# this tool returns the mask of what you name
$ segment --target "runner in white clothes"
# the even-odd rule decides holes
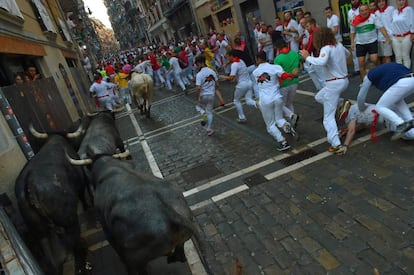
[[[237,82],[234,93],[234,103],[238,112],[238,116],[237,123],[245,123],[247,120],[242,107],[241,99],[245,96],[246,104],[248,105],[256,107],[256,102],[252,99],[253,89],[253,84],[250,77],[248,70],[244,61],[236,56],[235,49],[228,52],[227,56],[231,63],[231,71],[229,76],[225,75],[220,75],[220,78],[228,80],[233,81],[237,79]]]
[[[376,111],[376,105],[372,104],[366,104],[366,108],[362,111],[360,111],[357,104],[353,104],[348,100],[343,100],[339,106],[338,111],[338,119],[345,122],[347,128],[340,131],[341,135],[346,135],[343,145],[348,149],[353,139],[356,132],[362,129],[370,128],[371,135],[371,139],[376,142],[377,138],[375,135],[376,127],[379,124],[383,124],[391,131],[396,131],[396,125],[387,120]],[[410,140],[414,140],[414,128],[404,133],[401,139]],[[343,153],[345,154],[347,150]]]
[[[102,80],[102,76],[100,74],[96,74],[94,78],[94,83],[90,86],[89,91],[91,95],[92,96],[96,98],[97,102],[97,107],[112,111],[113,109],[117,104],[117,100],[118,100],[116,95],[114,92],[114,84]]]
[[[352,22],[357,15],[359,15],[359,8],[361,4],[361,1],[359,0],[351,0],[351,4],[352,6],[350,10],[348,12],[348,24],[350,28],[352,23]],[[356,53],[356,48],[352,49],[352,57],[354,68],[354,74],[360,74],[360,69],[358,59]]]
[[[196,102],[198,102],[196,108],[200,113],[203,117],[201,123],[203,126],[206,125],[207,135],[209,136],[213,135],[215,131],[212,129],[213,115],[213,108],[215,93],[215,91],[218,85],[218,78],[216,73],[211,69],[207,67],[205,63],[205,59],[204,55],[200,55],[196,57],[195,62],[198,70],[199,70],[196,76]]]
[[[280,92],[279,85],[279,79],[287,79],[296,77],[294,75],[284,72],[281,66],[268,64],[265,52],[259,52],[256,56],[256,61],[258,66],[253,72],[256,81],[259,89],[259,104],[266,127],[268,133],[279,143],[277,147],[277,151],[284,151],[290,148],[289,144],[278,128],[279,127],[283,129],[285,133],[296,135],[296,130],[283,118],[283,98]]]
[[[339,137],[337,124],[335,118],[335,114],[340,94],[347,88],[349,83],[348,78],[347,64],[346,60],[349,52],[341,43],[337,43],[332,31],[326,27],[321,27],[314,35],[314,44],[317,49],[320,49],[320,53],[319,57],[313,57],[305,50],[301,50],[300,53],[305,60],[311,64],[323,66],[323,77],[325,81],[325,85],[315,96],[315,100],[323,105],[323,124],[327,134],[327,140],[331,145],[328,149],[329,152],[333,152],[340,155],[347,149],[342,146]]]

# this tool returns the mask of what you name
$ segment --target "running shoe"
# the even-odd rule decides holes
[[[290,149],[290,147],[289,143],[285,140],[285,141],[279,143],[277,147],[275,148],[279,151],[285,151],[289,149]]]
[[[396,130],[392,136],[391,139],[391,141],[394,141],[399,139],[404,135],[406,131],[410,130],[414,126],[413,124],[414,120],[410,120],[405,122],[404,122],[396,126]]]
[[[211,129],[207,131],[207,135],[210,136],[212,136],[215,132],[215,131]]]
[[[298,123],[300,117],[296,114],[292,114],[291,118],[290,119],[290,123],[292,127],[296,128],[297,124],[297,121]]]
[[[203,114],[202,117],[202,118],[201,122],[200,122],[202,126],[205,126],[207,122],[207,114]]]
[[[328,152],[334,153],[340,155],[340,154],[344,154],[346,152],[347,148],[348,147],[340,145],[335,147],[331,146],[328,148]]]
[[[247,122],[247,119],[246,118],[240,119],[242,118],[239,118],[235,120],[237,121],[237,122],[242,124]]]

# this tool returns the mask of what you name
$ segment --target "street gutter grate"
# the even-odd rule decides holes
[[[181,172],[181,176],[189,183],[194,183],[212,178],[220,174],[222,174],[222,171],[217,168],[213,163],[206,163],[189,169],[185,171]]]
[[[244,179],[244,183],[250,188],[258,185],[268,181],[263,175],[259,173],[256,173],[252,175],[251,176]]]
[[[312,149],[308,149],[301,152],[292,156],[285,158],[278,162],[286,166],[290,166],[291,165],[312,157],[317,155],[318,153]]]

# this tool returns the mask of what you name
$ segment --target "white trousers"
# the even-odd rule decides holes
[[[287,122],[283,117],[283,110],[282,112],[283,104],[283,99],[281,95],[273,100],[274,101],[269,101],[263,102],[263,100],[260,100],[260,106],[263,118],[266,125],[266,129],[269,134],[276,140],[280,142],[284,141],[285,139],[278,128],[279,127],[283,127]]]
[[[392,45],[393,51],[395,55],[395,61],[398,63],[402,64],[408,68],[411,68],[411,57],[410,59],[412,42],[411,39],[411,35],[407,35],[403,37],[393,37],[392,40]]]
[[[323,125],[327,133],[327,141],[334,147],[338,146],[341,144],[338,133],[338,129],[337,124],[335,119],[335,115],[340,95],[348,86],[350,80],[346,79],[340,79],[326,82],[325,86],[315,95],[315,100],[323,105]]]
[[[409,77],[407,78],[402,78],[393,85],[381,96],[376,105],[376,109],[379,114],[392,124],[398,125],[404,122],[404,121],[411,120],[413,117],[409,108],[404,99],[408,96],[414,93],[414,77]],[[396,110],[401,115],[399,115],[392,110]]]

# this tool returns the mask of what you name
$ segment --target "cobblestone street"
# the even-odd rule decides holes
[[[391,134],[385,129],[377,129],[378,142],[371,141],[369,130],[359,132],[345,157],[326,152],[328,146],[322,124],[322,106],[314,101],[315,88],[306,76],[301,81],[295,102],[296,109],[301,116],[298,128],[300,139],[296,141],[288,137],[293,149],[285,153],[276,151],[276,143],[267,133],[260,112],[255,108],[243,106],[248,120],[246,124],[236,123],[237,114],[232,101],[233,83],[220,82],[220,86],[227,103],[225,107],[216,107],[213,125],[216,132],[212,137],[207,136],[194,107],[195,94],[193,88],[188,95],[168,92],[162,89],[156,90],[151,119],[141,117],[138,112],[117,114],[117,123],[124,141],[129,147],[137,170],[155,174],[181,187],[187,200],[193,211],[200,235],[204,260],[213,275],[229,274],[233,260],[237,257],[247,275],[266,274],[414,274],[414,235],[413,231],[414,215],[414,186],[410,178],[414,175],[413,143],[402,141],[390,142]],[[359,77],[353,77],[347,90],[341,97],[356,99],[360,82]],[[150,274],[183,274],[189,272],[184,264],[153,272]],[[368,101],[374,103],[378,96],[373,90]]]

